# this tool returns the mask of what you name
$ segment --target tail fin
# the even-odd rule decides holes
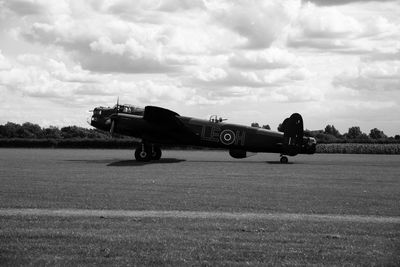
[[[294,156],[300,153],[302,145],[304,132],[303,127],[303,120],[301,115],[297,113],[293,113],[290,117],[285,119],[282,125],[284,131],[283,154],[291,156]]]

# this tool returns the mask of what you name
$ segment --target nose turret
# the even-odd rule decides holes
[[[101,130],[108,131],[110,130],[111,124],[110,116],[114,113],[114,108],[97,107],[93,110],[93,113],[90,119],[90,125]]]

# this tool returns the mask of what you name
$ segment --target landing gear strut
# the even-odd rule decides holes
[[[288,158],[285,156],[281,155],[280,162],[280,163],[285,164],[289,163],[288,162]]]
[[[162,154],[161,150],[158,146],[152,145],[150,145],[142,143],[135,151],[135,159],[138,161],[143,162],[147,162],[151,160],[158,160],[160,159]]]

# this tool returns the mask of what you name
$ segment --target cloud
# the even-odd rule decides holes
[[[228,57],[220,57],[214,62],[209,62],[194,69],[191,75],[185,81],[192,86],[204,88],[213,88],[214,92],[216,90],[230,92],[231,87],[240,88],[263,88],[267,90],[272,87],[277,87],[292,83],[293,84],[310,78],[313,74],[303,66],[302,61],[284,49],[274,48],[269,48],[262,50],[246,51],[240,50],[233,52]]]
[[[106,102],[113,101],[119,96],[125,99],[130,99],[144,104],[195,101],[193,97],[196,93],[194,89],[182,86],[179,82],[166,78],[161,78],[143,79],[136,81],[127,80],[123,76],[110,74],[108,75],[100,74],[96,74],[84,69],[79,65],[66,65],[65,62],[52,58],[48,58],[31,54],[19,55],[15,64],[10,64],[8,68],[0,69],[0,85],[13,94],[18,94],[27,97],[45,99],[63,106],[91,106]]]
[[[28,0],[13,0],[11,1],[4,1],[4,7],[21,16],[30,15],[38,15],[43,14],[44,6],[41,2],[42,1]]]
[[[339,11],[334,9],[321,8],[317,8],[311,5],[306,5],[308,6],[303,7],[300,17],[300,23],[302,27],[303,33],[305,36],[313,38],[337,38],[355,35],[361,34],[362,30],[362,24],[352,17],[345,15]]]
[[[296,47],[311,47],[321,49],[343,49],[350,48],[352,45],[353,37],[361,34],[363,30],[362,25],[355,19],[353,17],[347,16],[337,10],[328,8],[320,8],[310,4],[306,4],[302,8],[296,25],[290,29],[288,39],[289,46]]]
[[[66,66],[64,62],[49,58],[40,57],[39,55],[26,54],[18,56],[16,63],[10,65],[8,69],[0,70],[0,84],[7,88],[10,92],[19,93],[25,96],[45,98],[52,99],[56,101],[66,101],[67,98],[72,105],[78,98],[75,94],[78,90],[82,96],[85,87],[89,87],[88,83],[99,84],[104,81],[104,77],[91,74],[83,69],[78,65],[70,67]],[[97,95],[102,95],[103,89],[97,85],[92,85],[97,87]]]
[[[11,68],[11,64],[10,63],[3,55],[1,49],[0,52],[0,71],[2,70],[6,70]]]
[[[129,38],[123,43],[114,43],[107,37],[100,37],[98,40],[94,41],[89,44],[91,51],[86,57],[82,56],[82,62],[85,67],[91,70],[100,72],[145,73],[169,72],[178,70],[177,66],[170,63],[163,52],[163,46],[159,44],[151,42],[151,40],[137,40],[133,38]]]
[[[197,1],[138,2],[137,6],[122,0],[109,4],[105,2],[96,5],[92,3],[70,3],[66,7],[61,5],[56,8],[51,4],[45,7],[50,11],[65,9],[62,17],[52,13],[39,22],[32,19],[33,23],[24,25],[20,31],[21,36],[29,41],[37,42],[45,46],[51,45],[62,48],[71,54],[75,61],[87,70],[104,73],[158,73],[183,72],[181,66],[195,64],[204,59],[203,55],[222,54],[227,54],[238,47],[257,48],[268,47],[280,36],[282,29],[288,25],[296,9],[299,5],[299,1],[295,0],[283,3],[276,1],[266,3],[255,1],[250,5],[246,2],[225,2],[220,5],[217,3]],[[238,67],[250,67],[250,60],[259,60],[254,66],[259,68],[263,65],[268,67],[281,66],[286,66],[288,62],[279,61],[276,56],[271,62],[267,63],[273,52],[272,50],[268,55],[260,56],[256,59],[251,57],[251,52],[243,54],[243,58],[248,62],[240,66],[239,58],[232,58],[232,64]],[[126,16],[120,14],[125,10],[130,10],[137,20],[126,20]],[[179,19],[165,14],[172,12],[179,13]],[[147,16],[153,14],[157,21],[148,21]],[[192,20],[194,15],[200,20]],[[109,15],[109,10],[115,15]],[[216,27],[215,22],[220,23]],[[205,32],[204,27],[209,28]]]
[[[381,53],[383,52],[376,52],[372,54],[367,55],[363,57],[363,61],[368,62],[373,61],[396,61],[400,60],[400,50],[399,50],[395,52]]]
[[[191,82],[198,85],[203,86],[207,86],[216,88],[219,87],[219,90],[224,90],[220,88],[228,88],[232,86],[253,87],[261,87],[276,86],[286,81],[290,72],[291,71],[285,70],[270,70],[272,71],[254,70],[251,71],[247,70],[240,70],[217,68],[210,68],[212,69],[198,71],[193,74]]]
[[[381,45],[387,45],[384,41],[400,36],[400,27],[394,22],[389,21],[387,18],[374,14],[367,13],[356,16],[357,7],[352,6],[346,9],[342,9],[330,7],[320,7],[308,2],[302,6],[297,22],[289,31],[288,36],[288,46],[296,48],[310,48],[338,53],[347,53],[362,54],[369,53],[374,50],[383,49]]]
[[[236,99],[250,103],[262,101],[289,102],[296,102],[315,101],[315,99],[321,99],[321,90],[311,89],[304,84],[313,74],[304,68],[294,68],[290,67],[285,69],[281,68],[277,69],[261,70],[254,71],[216,68],[212,68],[207,71],[201,71],[194,74],[191,80],[187,83],[196,88],[201,88],[195,91],[205,98],[211,100],[219,100],[228,103]]]
[[[291,21],[293,15],[300,5],[300,1],[290,0],[292,1],[258,1],[254,0],[250,1],[243,1],[229,2],[219,5],[208,6],[212,14],[215,21],[234,32],[243,37],[245,41],[241,46],[245,48],[252,49],[268,48],[280,35],[286,26],[288,26]]]
[[[271,93],[271,98],[276,101],[281,102],[302,102],[319,101],[323,99],[324,97],[321,91],[315,88],[314,87],[312,91],[311,89],[303,86],[295,86],[291,85],[293,86],[285,86],[274,89]]]
[[[357,72],[349,73],[343,73],[337,76],[333,80],[333,85],[338,86],[342,86],[359,90],[369,90],[377,92],[384,91],[393,91],[400,90],[400,60],[395,61],[385,61],[367,62],[361,63]]]
[[[204,9],[205,7],[204,1],[200,0],[168,0],[164,1],[161,1],[160,5],[157,10],[160,10],[168,12],[175,12],[184,10],[199,9]]]
[[[274,48],[268,48],[270,49],[251,51],[239,51],[233,54],[229,59],[229,63],[231,67],[242,69],[269,69],[284,68],[289,67],[297,61],[296,56],[286,50],[282,49]]]
[[[86,70],[83,70],[81,66],[77,65],[71,68],[67,68],[64,62],[58,61],[51,59],[47,63],[50,70],[51,75],[56,79],[60,81],[66,82],[81,83],[99,83],[103,81],[104,77],[99,75],[93,74]]]
[[[333,6],[350,4],[354,3],[367,2],[375,2],[378,0],[307,0],[305,1],[303,0],[303,2],[311,2],[317,5],[322,6]],[[394,0],[379,0],[379,2],[392,2],[396,0]]]
[[[31,25],[22,28],[21,34],[26,40],[38,42],[44,45],[52,45],[63,48],[66,51],[70,52],[77,62],[89,70],[104,72],[149,73],[167,72],[172,71],[176,68],[172,63],[165,58],[163,51],[167,37],[160,26],[144,24],[136,24],[120,20],[107,14],[103,14],[98,12],[90,6],[69,7],[79,9],[80,13],[67,13],[62,16],[50,16],[45,22],[35,22]],[[106,25],[103,21],[109,21]]]
[[[129,21],[142,22],[157,23],[162,21],[166,15],[171,15],[167,13],[178,13],[182,16],[182,12],[188,12],[201,10],[206,8],[203,0],[165,0],[161,1],[157,0],[139,0],[132,4],[132,1],[126,0],[116,0],[118,1],[103,2],[100,9],[104,12],[110,13]]]

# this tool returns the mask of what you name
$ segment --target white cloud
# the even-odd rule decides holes
[[[331,6],[344,5],[348,4],[361,2],[361,0],[333,0],[335,1],[329,0],[311,0],[305,2],[310,2],[314,3],[318,5],[325,6]],[[376,0],[363,0],[363,2],[370,2],[368,1],[376,2]],[[392,1],[394,0],[380,0],[380,2]]]
[[[289,84],[294,85],[297,81],[302,81],[310,77],[312,73],[304,68],[298,67],[296,67],[269,69],[260,69],[262,70],[254,69],[232,69],[228,67],[217,68],[213,67],[208,69],[206,68],[193,74],[189,82],[194,85],[213,88],[214,90],[229,91],[231,87],[241,87],[260,88],[258,87],[268,88],[276,86],[281,86]]]
[[[24,54],[17,57],[17,62],[11,65],[8,69],[0,70],[0,84],[12,92],[18,92],[25,96],[32,97],[50,98],[56,101],[63,101],[63,99],[69,99],[72,105],[77,98],[75,95],[75,90],[81,90],[82,85],[89,83],[96,83],[104,81],[103,77],[93,75],[82,69],[79,65],[71,66],[66,66],[65,63],[52,59],[30,54]],[[99,87],[96,94],[102,95],[102,91]]]
[[[307,2],[300,11],[297,22],[294,26],[290,28],[288,36],[288,44],[293,47],[298,48],[312,48],[327,51],[359,54],[370,53],[377,50],[388,49],[385,40],[389,40],[400,36],[400,27],[399,25],[380,15],[371,14],[367,11],[355,13],[360,10],[359,6],[353,7],[349,6],[343,7],[319,7]]]
[[[278,39],[285,27],[291,22],[294,11],[300,6],[300,1],[292,0],[283,2],[281,1],[258,1],[254,0],[250,1],[243,1],[225,2],[221,6],[215,5],[209,6],[215,20],[247,40],[242,45],[243,47],[250,48],[265,48],[270,47],[273,42]]]
[[[194,9],[204,9],[205,5],[203,1],[201,0],[167,0],[165,1],[161,1],[159,6],[158,9],[163,11],[172,12]]]
[[[200,71],[196,74],[196,78],[201,81],[208,82],[213,82],[217,81],[224,80],[228,77],[228,73],[223,69],[222,68],[218,68],[212,67],[209,71],[203,72],[204,71]]]
[[[303,86],[285,86],[279,88],[272,91],[271,94],[272,99],[279,102],[300,102],[319,101],[323,99],[323,95],[321,91],[317,89],[309,90],[311,89]]]
[[[229,62],[232,67],[246,69],[267,69],[284,68],[289,67],[294,64],[296,64],[297,59],[296,59],[295,55],[285,50],[277,48],[268,48],[270,49],[251,51],[239,51],[234,54],[229,58]]]
[[[385,91],[400,90],[400,60],[396,61],[385,61],[367,62],[361,63],[359,67],[357,72],[349,73],[343,73],[335,77],[332,83],[337,86],[342,86],[352,88],[358,90],[370,90],[376,92]]]
[[[41,1],[29,0],[14,0],[10,1],[4,1],[3,3],[4,7],[9,9],[21,16],[30,15],[36,15],[43,14],[44,7],[42,2]]]
[[[348,36],[352,36],[357,35],[363,32],[363,28],[360,22],[353,17],[347,16],[338,10],[333,8],[318,8],[310,4],[304,6],[300,14],[299,21],[304,35],[308,37],[315,38],[338,38]]]
[[[9,62],[3,55],[1,49],[0,52],[0,71],[2,70],[6,70],[11,68],[11,66]]]

